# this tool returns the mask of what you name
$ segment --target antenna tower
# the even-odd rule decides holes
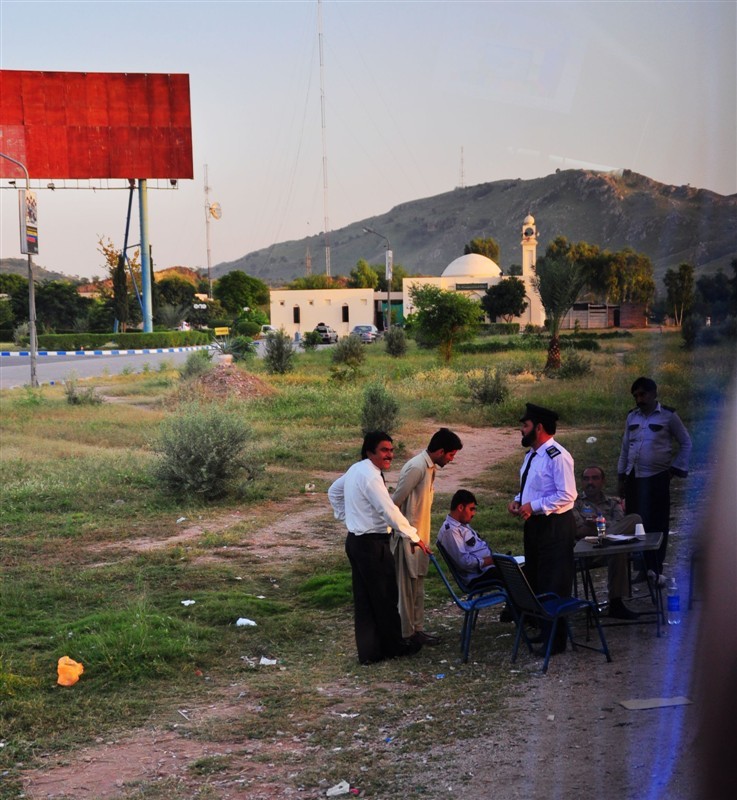
[[[331,276],[330,247],[329,232],[328,195],[327,145],[326,140],[326,112],[325,107],[326,103],[324,83],[323,29],[322,16],[322,2],[318,0],[318,29],[320,72],[321,110],[322,142],[323,184],[324,216],[325,256],[325,272],[326,276]]]

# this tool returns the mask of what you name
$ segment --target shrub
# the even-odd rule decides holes
[[[693,314],[684,317],[682,321],[681,334],[683,340],[683,344],[686,349],[692,349],[695,345],[697,337],[701,331],[702,325],[700,318]]]
[[[198,377],[208,371],[212,368],[212,353],[207,350],[199,350],[189,354],[183,366],[178,369],[180,377],[185,380]]]
[[[322,342],[322,338],[319,332],[313,330],[305,333],[302,339],[302,345],[305,350],[314,351]]]
[[[13,332],[13,340],[16,346],[25,346],[29,344],[30,340],[30,330],[29,323],[25,322],[16,327]]]
[[[68,403],[74,405],[98,405],[102,403],[103,399],[97,392],[94,387],[80,388],[78,378],[73,371],[64,382],[64,390]]]
[[[268,334],[265,340],[264,362],[268,372],[274,374],[284,374],[293,370],[295,353],[290,336],[282,330]]]
[[[384,339],[386,352],[392,357],[397,358],[405,355],[407,348],[407,338],[405,332],[402,328],[394,326],[388,329],[385,334]]]
[[[510,391],[507,380],[507,374],[498,367],[493,369],[485,368],[479,376],[469,376],[468,383],[472,400],[481,405],[493,405],[502,403],[509,397]]]
[[[233,336],[215,340],[213,343],[214,348],[219,352],[225,355],[232,355],[234,362],[238,363],[246,360],[255,354],[252,340],[248,337],[244,336]]]
[[[390,433],[397,428],[399,413],[399,404],[382,382],[375,382],[366,386],[364,391],[362,411],[362,431],[364,435],[370,431],[381,430]]]
[[[592,368],[590,359],[573,349],[566,348],[564,357],[562,360],[561,366],[557,372],[558,377],[564,379],[569,379],[581,377],[590,373]]]
[[[254,480],[257,470],[244,451],[253,434],[241,417],[218,404],[200,405],[193,402],[162,423],[159,438],[153,447],[159,458],[154,467],[155,478],[160,482],[162,490],[175,496],[211,500],[230,495],[242,496],[248,481]]]
[[[351,335],[338,340],[332,352],[332,364],[330,371],[332,379],[341,382],[355,379],[359,372],[360,366],[365,362],[365,349],[359,336]]]

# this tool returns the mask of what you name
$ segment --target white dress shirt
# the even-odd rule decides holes
[[[529,502],[534,514],[560,514],[572,509],[577,495],[573,459],[569,452],[552,437],[538,447],[533,458],[531,449],[523,460],[520,472],[522,476],[530,457],[532,461],[522,495],[517,495],[515,499],[522,505]]]
[[[390,533],[392,529],[398,534],[417,543],[419,539],[416,528],[411,525],[395,504],[385,485],[382,473],[368,458],[352,465],[347,472],[335,481],[328,490],[328,496],[336,519],[344,521],[349,532],[358,535],[369,533]]]

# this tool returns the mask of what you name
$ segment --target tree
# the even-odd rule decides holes
[[[163,278],[157,282],[159,297],[159,303],[171,306],[186,306],[190,307],[194,300],[195,288],[192,283],[177,276]]]
[[[506,322],[511,322],[513,317],[520,316],[529,305],[525,299],[526,289],[524,282],[515,277],[510,277],[488,288],[481,300],[481,305],[492,320],[500,317]]]
[[[402,291],[403,287],[402,283],[404,278],[407,278],[409,274],[401,264],[395,263],[392,270],[391,291]],[[377,291],[382,292],[387,292],[386,271],[385,265],[372,265],[378,276],[378,282]]]
[[[74,283],[66,281],[50,281],[36,285],[35,298],[38,323],[48,330],[71,330],[78,321],[87,317],[91,304],[89,300],[80,296]]]
[[[239,270],[235,270],[228,273],[218,280],[213,291],[214,297],[221,302],[224,307],[229,313],[238,314],[246,307],[253,308],[260,305],[269,305],[269,287],[262,281]]]
[[[135,298],[138,306],[137,296],[134,290],[134,281],[137,287],[141,287],[141,279],[140,250],[135,250],[132,258],[126,258],[124,253],[120,250],[116,249],[111,239],[100,236],[98,240],[98,251],[102,254],[107,272],[113,284],[113,303],[115,318],[121,323],[121,327],[124,332],[127,324],[141,318],[137,312],[131,313],[131,298]]]
[[[125,333],[128,320],[128,296],[127,277],[125,259],[121,253],[118,257],[118,261],[112,277],[113,291],[113,305],[116,319],[120,324],[121,330]]]
[[[487,257],[498,264],[500,253],[499,245],[492,237],[486,238],[474,238],[469,243],[464,246],[464,255],[476,253]]]
[[[715,274],[700,276],[696,282],[696,297],[693,310],[702,317],[710,317],[714,320],[722,320],[729,312],[729,303],[731,296],[731,288],[729,278],[720,268]]]
[[[410,296],[416,310],[413,315],[412,326],[419,343],[438,347],[445,363],[451,360],[454,345],[473,338],[482,319],[482,311],[479,303],[460,293],[443,290],[436,286],[421,286],[410,289]]]
[[[328,276],[324,274],[319,274],[300,277],[294,280],[287,285],[287,289],[292,290],[327,289],[336,289],[345,288],[347,282],[345,278]]]
[[[536,276],[533,282],[539,294],[546,313],[546,319],[551,334],[545,370],[557,370],[561,366],[559,333],[563,318],[575,302],[585,283],[585,277],[579,264],[568,255],[564,255],[558,250],[553,249],[554,256],[549,249],[544,258],[538,260],[535,269]]]
[[[349,275],[348,282],[348,288],[368,288],[376,290],[379,283],[379,276],[376,269],[370,265],[365,259],[359,259],[356,265]]]
[[[679,265],[678,270],[669,269],[664,276],[664,282],[667,292],[667,300],[668,306],[673,308],[675,324],[681,326],[684,315],[691,310],[694,300],[694,267],[690,264],[684,262]]]

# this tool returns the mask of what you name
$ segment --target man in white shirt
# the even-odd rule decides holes
[[[572,510],[577,496],[573,459],[569,452],[554,439],[558,416],[555,412],[528,402],[521,420],[522,445],[530,448],[521,467],[520,491],[508,505],[509,513],[524,520],[524,539],[525,573],[535,593],[553,592],[564,597],[571,596],[575,569],[573,553],[576,537],[576,526]],[[566,627],[558,624],[552,653],[564,652],[566,644]]]
[[[335,481],[328,490],[328,497],[337,519],[344,521],[348,530],[345,547],[351,565],[354,602],[354,621],[359,663],[370,664],[389,658],[417,653],[421,648],[422,643],[403,640],[398,607],[398,593],[394,560],[390,551],[390,536],[400,536],[416,543],[423,552],[430,554],[428,546],[420,540],[416,530],[395,505],[385,485],[383,471],[390,469],[394,454],[392,439],[386,432],[374,431],[366,434],[361,451],[362,460],[352,465],[346,473]]]

